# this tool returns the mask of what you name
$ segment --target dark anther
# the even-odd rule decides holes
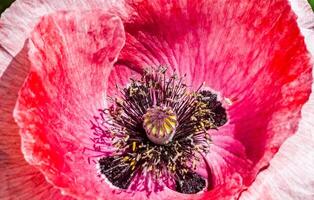
[[[194,194],[203,190],[206,186],[206,181],[199,175],[193,172],[188,171],[185,175],[178,175],[178,177],[176,181],[176,191],[187,194]]]
[[[227,122],[227,116],[226,111],[223,107],[221,103],[217,99],[217,95],[207,90],[204,90],[199,93],[202,95],[202,101],[205,102],[206,102],[207,106],[211,111],[212,116],[208,116],[206,117],[210,117],[213,119],[213,123],[218,127],[222,126],[223,125]]]
[[[100,169],[101,173],[105,175],[108,180],[115,186],[122,189],[127,189],[129,186],[134,175],[135,170],[136,169],[131,166],[123,163],[121,159],[123,159],[124,158],[112,157],[108,157],[104,158],[101,158],[99,161]]]

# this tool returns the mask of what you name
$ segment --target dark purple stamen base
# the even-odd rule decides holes
[[[175,188],[177,192],[188,194],[193,194],[198,192],[204,189],[206,185],[206,181],[199,175],[193,172],[189,171],[184,176],[180,175],[176,181],[176,188]]]

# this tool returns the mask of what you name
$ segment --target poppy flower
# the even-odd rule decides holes
[[[295,14],[286,0],[270,1],[167,1],[163,0],[117,1],[100,0],[74,1],[18,0],[2,15],[0,26],[1,50],[1,190],[0,195],[5,199],[248,199],[313,199],[313,191],[313,126],[312,65],[309,50],[314,51],[309,41],[313,36],[311,29],[314,17],[309,11],[299,22],[305,28],[300,31]],[[304,3],[295,2],[291,6],[299,13],[310,7]]]

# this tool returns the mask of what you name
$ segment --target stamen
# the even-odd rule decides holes
[[[196,193],[202,190],[206,187],[206,181],[199,175],[192,171],[197,168],[200,159],[197,155],[209,153],[211,142],[211,138],[208,131],[210,129],[217,129],[227,122],[227,114],[221,103],[217,100],[217,96],[211,92],[206,90],[202,90],[202,85],[195,91],[189,91],[188,86],[184,84],[184,77],[178,78],[175,73],[166,80],[166,68],[161,68],[157,70],[146,71],[140,80],[135,80],[131,79],[129,86],[121,90],[121,97],[115,99],[112,105],[102,113],[103,125],[101,134],[96,134],[92,141],[98,141],[102,140],[111,141],[113,146],[116,150],[113,154],[113,156],[101,158],[98,163],[102,174],[115,186],[122,189],[127,189],[130,185],[134,176],[138,173],[148,173],[157,179],[166,171],[169,177],[173,177],[176,183],[175,191],[188,194]]]
[[[193,172],[189,172],[185,173],[185,175],[178,175],[176,182],[176,191],[187,194],[194,194],[198,192],[203,190],[205,188],[206,184],[205,180],[199,175]]]
[[[102,174],[104,174],[109,181],[115,186],[119,188],[126,189],[128,188],[131,183],[133,176],[134,178],[135,172],[135,168],[136,168],[134,164],[132,166],[129,162],[129,159],[125,159],[128,157],[107,157],[99,160],[100,169]]]

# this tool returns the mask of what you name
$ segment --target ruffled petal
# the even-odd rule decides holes
[[[6,72],[1,76],[0,85],[0,130],[0,199],[29,199],[40,200],[44,199],[49,200],[57,199],[64,200],[70,200],[71,198],[61,194],[59,189],[57,189],[47,182],[44,176],[35,168],[25,161],[24,157],[21,151],[21,139],[18,133],[19,129],[14,120],[12,114],[15,104],[16,104],[17,94],[27,75],[27,70],[29,66],[29,63],[26,57],[26,48],[24,48],[12,61]]]
[[[240,199],[246,200],[257,199],[268,199],[272,200],[281,199],[293,200],[298,199],[310,200],[314,198],[314,174],[313,170],[314,166],[314,137],[313,130],[314,126],[313,122],[314,114],[313,115],[314,107],[314,95],[312,94],[309,101],[307,102],[302,111],[302,118],[297,133],[288,139],[282,146],[276,156],[272,159],[268,168],[260,173],[257,178],[248,190],[243,193]]]
[[[314,13],[308,1],[306,0],[302,0],[296,1],[290,0],[290,3],[292,8],[297,15],[297,20],[301,31],[305,38],[305,41],[309,51],[314,55]]]
[[[105,106],[106,83],[111,70],[119,52],[124,44],[124,33],[121,20],[117,17],[106,14],[102,11],[95,10],[86,12],[61,12],[50,16],[44,17],[34,31],[30,43],[29,55],[31,63],[31,70],[20,92],[14,115],[21,129],[22,143],[22,150],[27,161],[41,170],[49,181],[58,187],[63,188],[66,193],[86,198],[95,195],[97,187],[93,185],[96,179],[99,185],[95,164],[89,164],[83,154],[84,148],[90,145],[91,124],[90,120],[97,114],[97,110]],[[82,177],[81,172],[87,173]]]
[[[302,109],[302,118],[297,133],[287,140],[282,146],[279,151],[271,161],[269,166],[266,170],[262,171],[249,189],[242,194],[240,199],[245,199],[249,200],[254,199],[286,199],[290,200],[301,199],[309,200],[314,198],[314,176],[313,172],[314,164],[314,142],[313,125],[314,97],[312,93],[307,103]],[[302,32],[304,34],[307,47],[313,54],[314,20],[314,15],[312,10],[307,1],[291,1],[292,7],[298,16],[298,22]]]
[[[122,16],[126,16],[126,9],[122,9],[123,7],[123,1],[111,0],[88,0],[90,1],[74,0],[52,1],[46,0],[16,0],[5,12],[1,13],[0,26],[0,75],[2,75],[14,57],[20,52],[24,45],[26,40],[30,35],[31,32],[42,16],[59,11],[68,10],[81,10],[100,9],[110,11],[117,13]]]
[[[15,199],[62,199],[59,190],[55,189],[43,179],[43,176],[34,168],[30,166],[26,167],[27,165],[20,151],[20,138],[17,126],[12,117],[13,110],[17,97],[17,93],[21,86],[29,70],[29,65],[27,63],[25,48],[26,41],[34,27],[38,22],[41,16],[61,10],[76,10],[98,8],[108,10],[116,6],[120,6],[120,3],[107,0],[75,1],[71,0],[57,1],[27,0],[16,0],[5,12],[1,14],[0,25],[0,74],[1,78],[0,87],[1,97],[1,126],[0,130],[1,134],[1,151],[3,155],[0,160],[5,163],[4,168],[1,174],[1,187],[0,198],[2,198],[2,193],[6,198],[9,197]],[[28,184],[32,179],[33,174],[35,180],[41,179],[40,184]],[[11,151],[9,155],[6,149],[18,149],[18,151]],[[28,176],[23,176],[23,172]],[[20,177],[17,179],[12,179],[15,177]]]

